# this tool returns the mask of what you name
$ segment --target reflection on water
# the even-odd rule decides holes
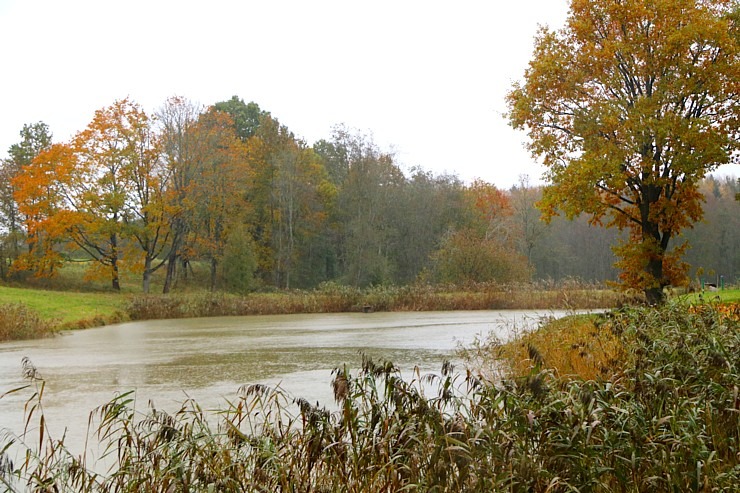
[[[455,347],[491,333],[505,340],[513,330],[522,330],[536,323],[541,316],[561,314],[512,311],[476,311],[472,312],[435,312],[258,316],[136,322],[76,332],[51,339],[0,344],[0,394],[25,384],[21,377],[21,358],[29,357],[45,380],[44,411],[52,432],[60,437],[66,427],[71,440],[80,440],[86,429],[89,412],[121,392],[136,390],[137,409],[146,410],[146,403],[151,400],[160,408],[175,410],[188,396],[196,399],[204,409],[220,407],[241,385],[255,383],[279,385],[294,396],[329,404],[331,370],[344,364],[358,367],[363,353],[377,360],[389,360],[407,372],[417,365],[423,373],[438,370],[445,359],[453,358]],[[6,428],[19,435],[23,428],[23,404],[34,390],[23,391],[0,398],[0,429]]]

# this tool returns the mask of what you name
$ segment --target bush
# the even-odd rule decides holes
[[[433,263],[433,275],[439,282],[492,282],[507,283],[528,281],[531,277],[531,269],[526,258],[504,243],[495,238],[482,237],[478,234],[468,230],[463,230],[448,235],[439,250],[432,255]]]
[[[246,293],[255,289],[258,283],[254,275],[257,269],[257,259],[255,253],[255,245],[251,235],[247,231],[242,228],[234,228],[230,233],[224,251],[223,257],[220,264],[225,287],[228,291],[238,293]]]
[[[437,285],[419,284],[401,287],[384,285],[369,287],[364,289],[333,283],[324,283],[315,290],[268,293],[257,293],[241,296],[219,293],[198,293],[155,295],[134,295],[126,306],[126,314],[133,320],[184,318],[191,317],[255,315],[302,313],[330,313],[366,311],[428,311],[451,310],[530,309],[589,309],[615,306],[622,300],[623,296],[599,286],[571,282],[566,284],[531,284],[503,285],[495,283],[468,283],[464,285]]]
[[[53,333],[53,328],[52,324],[41,319],[39,315],[24,305],[20,304],[0,304],[0,341],[31,339],[46,337]]]

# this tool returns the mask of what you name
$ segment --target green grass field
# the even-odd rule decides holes
[[[740,288],[734,288],[732,289],[726,289],[714,291],[705,291],[702,293],[692,293],[685,296],[685,300],[691,303],[696,303],[716,301],[725,303],[732,302],[740,302]]]
[[[128,296],[114,293],[92,292],[88,293],[19,288],[0,286],[0,304],[22,303],[39,314],[42,319],[58,322],[62,327],[95,320],[103,323],[120,318]]]

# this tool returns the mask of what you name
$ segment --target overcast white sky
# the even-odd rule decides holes
[[[435,173],[452,172],[468,182],[477,176],[506,189],[526,173],[535,181],[542,172],[523,147],[525,135],[510,128],[503,117],[504,97],[512,82],[521,78],[531,54],[533,40],[538,24],[561,28],[567,12],[568,0],[458,0],[454,2],[403,0],[241,0],[175,1],[153,0],[0,0],[0,157],[4,157],[9,146],[18,142],[22,124],[43,121],[50,126],[56,141],[66,141],[91,121],[94,111],[128,95],[152,113],[170,96],[180,95],[207,106],[235,95],[257,103],[309,144],[330,136],[333,125],[342,123],[372,135],[382,148],[394,150],[402,167],[420,166]]]

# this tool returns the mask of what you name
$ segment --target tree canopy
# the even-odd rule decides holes
[[[687,266],[680,261],[683,245],[670,249],[671,240],[702,217],[702,196],[696,188],[705,175],[730,161],[739,148],[740,96],[740,9],[734,0],[572,0],[566,26],[557,32],[543,28],[536,37],[534,54],[521,84],[515,84],[508,96],[510,124],[529,133],[531,153],[543,159],[549,184],[539,205],[549,218],[561,211],[570,217],[586,212],[593,222],[630,230],[629,239],[617,248],[623,286],[642,289],[651,303],[663,301],[662,288],[671,283],[684,283]]]

